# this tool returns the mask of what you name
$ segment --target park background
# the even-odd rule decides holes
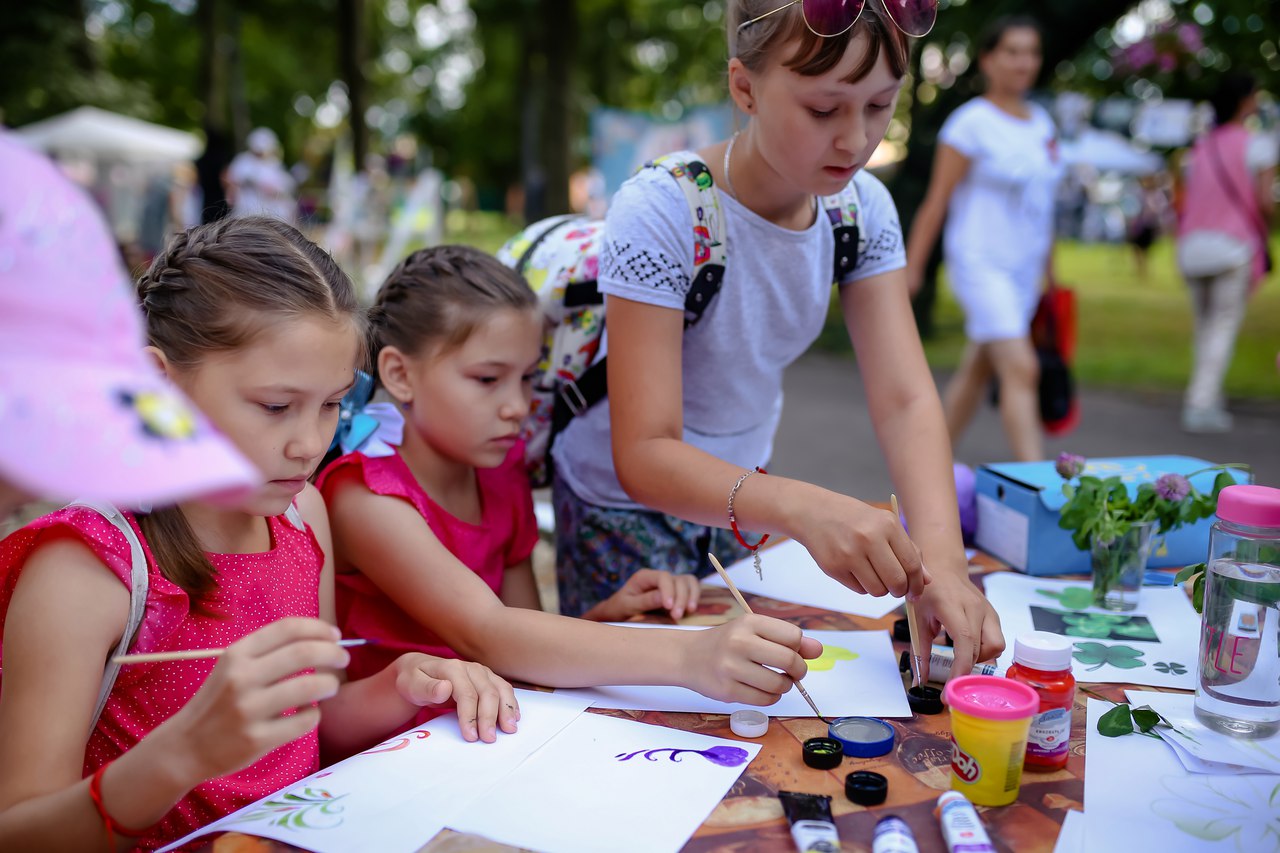
[[[599,212],[605,201],[601,177],[588,169],[603,160],[600,129],[609,120],[638,122],[666,139],[700,141],[734,123],[724,106],[724,3],[668,0],[322,0],[50,0],[9,9],[0,24],[0,123],[23,130],[86,105],[182,131],[195,141],[194,170],[207,217],[220,214],[220,174],[254,126],[267,125],[281,136],[286,162],[301,179],[300,207],[310,234],[329,245],[368,294],[398,254],[428,242],[448,239],[494,249],[526,221],[575,208]],[[876,163],[908,228],[928,175],[937,130],[950,111],[976,92],[973,44],[985,24],[998,14],[1031,14],[1044,28],[1044,64],[1036,95],[1048,103],[1075,99],[1080,129],[1118,131],[1133,152],[1173,166],[1187,140],[1134,133],[1139,113],[1154,115],[1204,98],[1222,72],[1248,69],[1270,94],[1280,90],[1280,17],[1257,0],[1040,0],[941,0],[937,26],[915,51],[913,74]],[[1082,192],[1095,215],[1093,228],[1064,227],[1057,264],[1060,281],[1077,290],[1079,319],[1075,371],[1081,389],[1145,395],[1132,400],[1169,400],[1181,390],[1190,367],[1190,310],[1167,235],[1156,242],[1144,277],[1124,241],[1124,218],[1133,212],[1134,173],[1102,168],[1088,173]],[[1279,396],[1280,286],[1274,278],[1252,299],[1226,382],[1227,394],[1271,419]],[[127,250],[148,188],[171,177],[173,164],[98,157],[86,138],[79,177],[96,190]],[[963,343],[962,318],[946,287],[944,269],[937,285],[932,272],[915,308],[932,367],[943,373],[953,368]],[[849,350],[842,325],[834,321],[816,349],[841,355]],[[414,185],[431,174],[427,206],[411,211]],[[1264,94],[1263,123],[1276,133],[1276,101]]]

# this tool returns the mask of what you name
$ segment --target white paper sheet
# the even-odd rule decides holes
[[[826,575],[804,547],[794,539],[761,551],[763,579],[758,578],[750,557],[725,568],[740,591],[765,596],[769,598],[871,618],[883,617],[903,604],[904,599],[887,595],[879,598],[857,593]],[[706,585],[725,587],[719,574],[702,579]]]
[[[559,853],[657,853],[679,850],[732,787],[761,746],[593,714],[583,714],[468,809],[448,823],[448,827],[514,845]]]
[[[1052,580],[1001,572],[984,577],[986,595],[1000,617],[1003,631],[1010,643],[997,662],[1002,668],[1013,664],[1013,639],[1027,631],[1046,630],[1066,636],[1075,643],[1073,674],[1079,683],[1129,683],[1194,690],[1200,621],[1182,588],[1143,588],[1137,610],[1121,613],[1082,605],[1088,600],[1089,582]]]
[[[317,773],[280,792],[236,812],[181,840],[169,849],[203,834],[231,830],[271,838],[321,853],[344,853],[355,850],[376,850],[380,853],[412,853],[426,843],[471,801],[481,796],[583,713],[588,704],[570,696],[518,690],[521,718],[516,734],[500,734],[495,744],[463,742],[454,713],[441,717]]]
[[[895,654],[887,631],[815,631],[804,632],[824,645],[824,653],[819,659],[809,662],[809,671],[803,680],[804,686],[824,716],[912,717]],[[717,701],[682,687],[633,685],[564,690],[557,690],[557,694],[569,694],[598,708],[728,714],[750,706]],[[757,709],[771,716],[812,717],[814,712],[793,687],[774,705]],[[710,630],[702,627],[681,626],[681,630]]]
[[[1202,762],[1227,766],[1216,771],[1210,766],[1210,772],[1263,773],[1280,774],[1280,734],[1258,739],[1235,738],[1210,728],[1195,718],[1193,695],[1127,690],[1126,696],[1134,708],[1148,706],[1161,715],[1175,727],[1174,732],[1160,727],[1157,731],[1163,738]],[[1280,813],[1280,801],[1276,809]]]
[[[1054,849],[1053,853],[1084,853],[1083,841],[1084,825],[1084,818],[1083,813],[1077,810],[1070,810],[1065,813],[1063,822]]]
[[[1095,853],[1131,853],[1136,850],[1157,850],[1161,853],[1278,853],[1280,849],[1280,826],[1276,805],[1280,800],[1280,775],[1202,775],[1187,773],[1165,742],[1135,734],[1112,739],[1097,733],[1097,720],[1113,706],[1104,701],[1088,700],[1083,849]]]

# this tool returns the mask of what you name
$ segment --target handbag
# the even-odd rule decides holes
[[[1075,293],[1073,289],[1059,286],[1052,281],[1040,298],[1031,326],[1031,337],[1039,362],[1040,371],[1038,392],[1040,415],[1046,433],[1054,436],[1067,434],[1078,424],[1079,410],[1070,364],[1074,355],[1076,334]]]

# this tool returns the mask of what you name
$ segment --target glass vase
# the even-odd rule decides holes
[[[1155,523],[1133,524],[1128,532],[1110,541],[1103,542],[1095,539],[1091,546],[1093,578],[1093,602],[1095,607],[1117,611],[1131,611],[1137,607],[1153,536]]]

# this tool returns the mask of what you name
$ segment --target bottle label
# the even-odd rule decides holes
[[[1061,758],[1066,752],[1069,746],[1069,736],[1071,721],[1070,709],[1056,708],[1039,713],[1033,717],[1028,736],[1027,755],[1039,758]]]

